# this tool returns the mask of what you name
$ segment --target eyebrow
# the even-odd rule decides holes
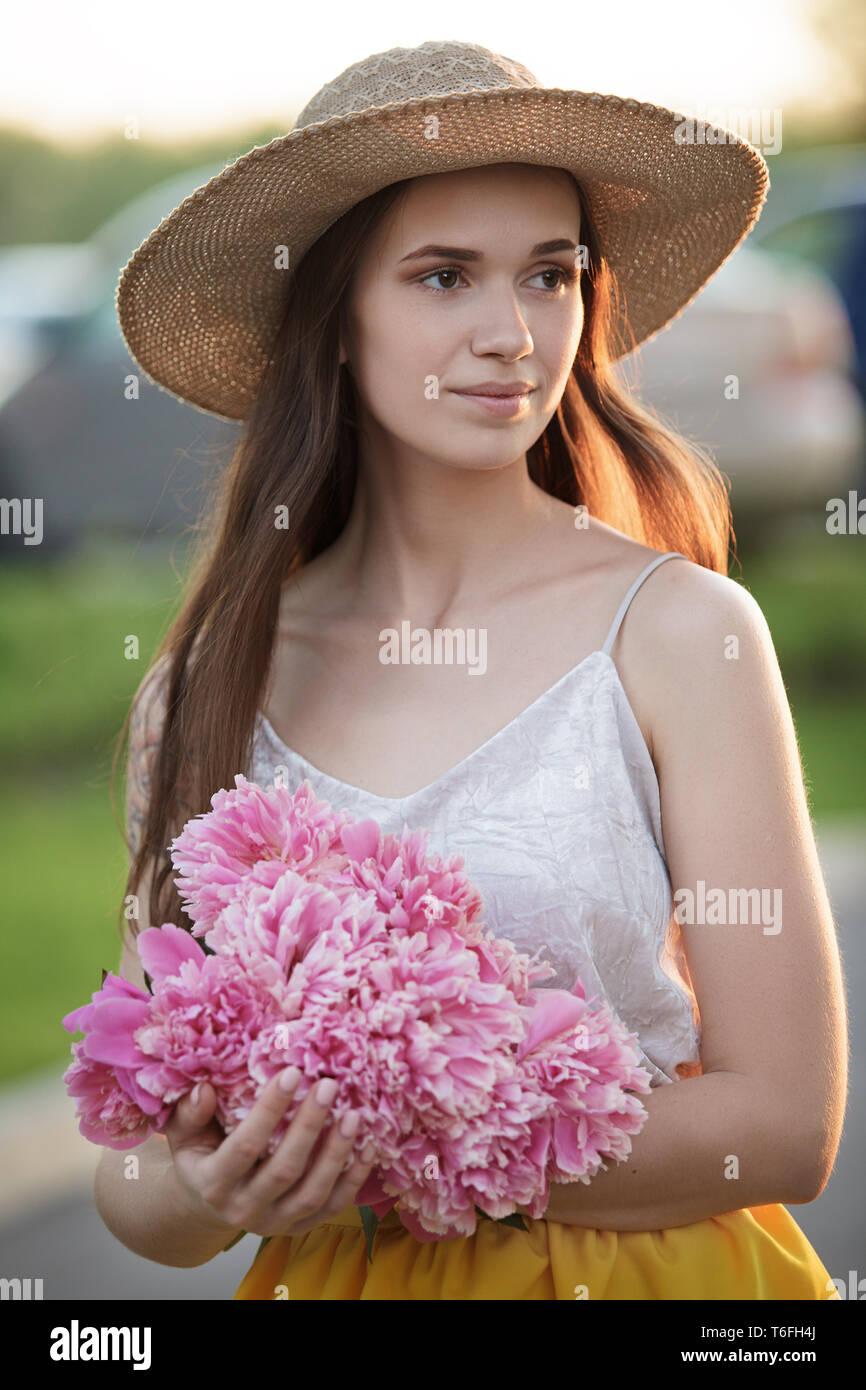
[[[433,256],[454,260],[475,261],[483,259],[483,253],[463,248],[434,245],[427,245],[404,256],[399,263],[417,260]],[[578,246],[566,237],[540,243],[534,246],[529,254],[533,257],[563,250],[576,251]]]

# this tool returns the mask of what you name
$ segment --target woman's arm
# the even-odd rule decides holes
[[[632,1141],[632,1153],[621,1163],[608,1162],[607,1171],[600,1172],[588,1183],[553,1183],[543,1219],[598,1229],[621,1230],[654,1230],[689,1224],[725,1212],[777,1202],[803,1204],[819,1194],[796,1163],[785,1164],[786,1145],[769,1132],[778,1109],[777,1099],[749,1077],[717,1071],[653,1089],[651,1095],[641,1097],[649,1115],[642,1130]]]
[[[104,1224],[120,1243],[137,1255],[159,1264],[183,1268],[197,1267],[213,1259],[243,1228],[194,1215],[179,1191],[174,1162],[167,1140],[160,1134],[152,1134],[141,1146],[129,1151],[116,1151],[105,1148],[96,1170],[94,1182],[94,1197],[96,1208]],[[130,1181],[130,1155],[134,1155],[136,1167],[132,1175],[138,1180]]]
[[[835,928],[816,850],[793,723],[769,629],[758,604],[740,584],[685,561],[671,560],[654,573],[636,594],[624,626],[619,668],[639,721],[651,730],[652,752],[660,783],[664,840],[673,891],[691,889],[698,918],[701,891],[722,890],[728,921],[684,921],[680,930],[701,1017],[703,1075],[658,1088],[644,1099],[649,1116],[626,1161],[598,1174],[590,1184],[556,1184],[546,1218],[607,1229],[654,1229],[685,1224],[746,1206],[813,1201],[826,1184],[838,1150],[846,1102],[848,1045],[844,985]]]
[[[124,1246],[145,1258],[176,1267],[195,1267],[213,1258],[241,1228],[232,1229],[193,1215],[179,1196],[173,1158],[165,1135],[153,1134],[136,1149],[120,1151],[104,1148],[94,1176],[94,1203],[104,1224]],[[127,830],[130,843],[130,865],[140,845],[151,792],[152,769],[164,722],[167,664],[165,660],[147,674],[134,698],[130,727],[126,796]],[[146,991],[146,982],[137,947],[137,938],[126,928],[119,970],[124,979]],[[138,902],[137,925],[138,933],[149,927],[149,899],[154,866],[150,860],[136,888]]]

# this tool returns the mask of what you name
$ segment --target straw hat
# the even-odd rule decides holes
[[[676,136],[684,116],[652,104],[600,93],[543,88],[525,66],[472,43],[428,41],[415,48],[393,48],[352,65],[309,100],[292,131],[246,153],[183,201],[142,243],[121,273],[115,297],[124,342],[146,376],[173,395],[223,419],[245,419],[284,310],[288,279],[284,265],[294,266],[323,232],[355,203],[397,180],[495,163],[514,162],[560,167],[572,172],[584,190],[602,250],[623,289],[623,318],[615,323],[628,350],[657,333],[683,310],[752,229],[770,184],[762,154],[736,134],[697,123],[697,139],[683,144]]]

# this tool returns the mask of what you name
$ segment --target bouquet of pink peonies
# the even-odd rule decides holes
[[[483,926],[481,900],[455,855],[445,861],[426,851],[426,829],[384,835],[375,820],[357,821],[317,799],[308,780],[292,794],[279,784],[263,789],[238,774],[235,789],[214,794],[211,811],[190,820],[170,847],[177,885],[192,931],[168,923],[139,933],[138,946],[150,993],[110,973],[90,1002],[62,1020],[69,1032],[84,1031],[64,1080],[78,1103],[79,1130],[91,1141],[117,1149],[131,1148],[165,1125],[175,1103],[198,1082],[208,1082],[218,1096],[215,1117],[227,1134],[237,1127],[273,1074],[295,1064],[303,1076],[267,1150],[273,1152],[308,1090],[324,1075],[338,1080],[334,1124],[350,1109],[361,1111],[356,1151],[372,1138],[375,1165],[358,1196],[369,1242],[378,1219],[395,1205],[403,1225],[421,1242],[474,1233],[479,1215],[523,1225],[517,1206],[540,1218],[547,1204],[550,1181],[590,1181],[605,1159],[624,1160],[648,1113],[635,1093],[651,1090],[634,1037],[603,1004],[592,1010],[579,979],[571,992],[537,986],[556,972]]]

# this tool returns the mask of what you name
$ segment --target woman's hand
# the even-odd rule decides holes
[[[280,1088],[285,1072],[268,1083],[246,1117],[228,1137],[213,1117],[217,1097],[212,1087],[203,1083],[196,1107],[186,1095],[178,1103],[165,1131],[172,1155],[177,1187],[182,1203],[202,1221],[224,1227],[227,1235],[239,1229],[265,1237],[303,1234],[353,1203],[373,1164],[353,1155],[359,1118],[356,1111],[343,1117],[351,1132],[346,1136],[334,1123],[321,1136],[337,1086],[334,1081],[324,1104],[317,1102],[315,1086],[304,1099],[275,1152],[265,1159],[267,1143],[292,1100],[301,1072],[295,1074],[287,1091]]]

